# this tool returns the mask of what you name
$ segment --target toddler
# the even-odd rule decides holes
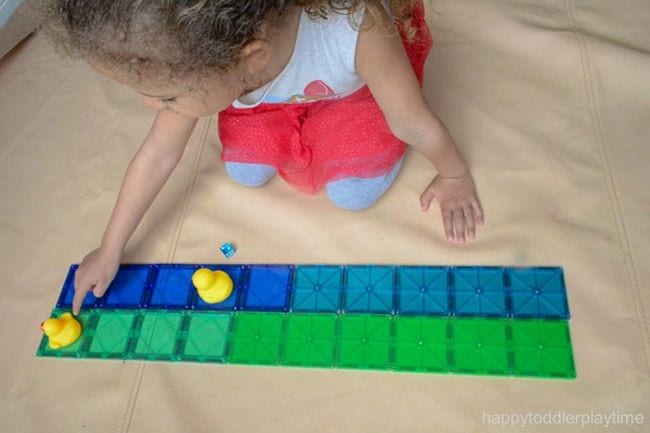
[[[73,309],[76,315],[87,292],[102,296],[115,276],[127,241],[180,159],[199,116],[218,114],[218,129],[222,147],[221,159],[230,178],[245,186],[260,187],[276,175],[298,190],[312,195],[324,188],[331,203],[346,210],[362,210],[374,204],[392,184],[402,163],[407,142],[432,161],[438,173],[420,196],[421,210],[426,213],[434,197],[440,205],[447,240],[462,243],[475,237],[476,226],[484,222],[472,177],[449,132],[425,102],[420,88],[424,63],[432,42],[424,17],[422,0],[178,0],[47,0],[50,35],[71,54],[84,59],[99,73],[134,89],[157,114],[150,131],[128,167],[113,213],[100,245],[83,259],[76,273]]]

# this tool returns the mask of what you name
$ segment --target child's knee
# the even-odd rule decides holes
[[[390,171],[383,175],[372,178],[364,178],[356,177],[346,178],[331,182],[326,184],[326,191],[331,202],[338,207],[346,210],[355,211],[365,210],[375,204],[385,193],[390,187],[396,178],[403,160],[399,160]]]
[[[226,162],[225,165],[226,171],[230,178],[241,185],[251,187],[260,187],[267,183],[271,178],[277,174],[277,170],[272,166],[265,164],[230,162]]]
[[[359,211],[364,210],[372,206],[380,197],[380,195],[374,194],[370,194],[364,191],[357,191],[353,188],[347,188],[341,185],[337,185],[335,181],[326,185],[327,194],[331,202],[336,206],[342,209],[350,211]]]

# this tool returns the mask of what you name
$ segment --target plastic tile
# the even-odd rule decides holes
[[[508,351],[506,327],[509,322],[505,320],[456,318],[449,321],[452,327],[451,338],[453,353],[452,370],[459,373],[490,374],[502,375],[510,372],[508,361]]]
[[[161,308],[172,309],[185,308],[189,305],[192,293],[196,290],[192,285],[191,278],[194,271],[199,268],[196,266],[161,265],[158,270],[156,277],[154,281],[154,286],[148,304],[148,308]]]
[[[347,312],[376,313],[387,313],[389,314],[393,312],[393,294],[395,267],[389,266],[350,266],[347,270],[345,301],[345,306],[344,310]]]
[[[182,315],[171,312],[148,312],[143,318],[141,323],[137,340],[134,351],[134,357],[152,359],[156,359],[160,357],[166,358],[170,358],[174,355],[176,347],[179,328],[181,323]]]
[[[244,267],[239,265],[207,265],[205,267],[211,270],[220,270],[227,273],[231,278],[233,282],[233,292],[225,301],[214,304],[209,304],[203,301],[198,295],[192,286],[192,307],[198,310],[221,310],[221,311],[238,309],[240,303],[239,300],[242,292],[242,288],[241,275],[242,277]]]
[[[115,308],[136,308],[144,305],[142,300],[150,269],[150,266],[134,265],[123,265],[119,270],[114,280],[107,290],[104,306]]]
[[[279,360],[279,349],[282,336],[282,328],[284,319],[284,315],[276,313],[235,313],[235,318],[236,322],[232,339],[232,350],[230,354],[230,361],[235,363],[254,364],[276,364]]]
[[[88,356],[94,357],[111,358],[125,358],[127,350],[130,333],[136,313],[128,311],[121,311],[117,312],[111,311],[107,311],[100,314],[93,334],[87,337],[92,338],[90,346],[88,350]]]
[[[562,269],[555,267],[532,268],[341,265],[208,265],[210,269],[220,269],[230,274],[235,285],[233,295],[223,303],[211,305],[202,302],[191,284],[191,276],[199,264],[156,264],[152,265],[122,265],[105,298],[87,296],[80,318],[84,330],[80,339],[71,346],[55,350],[47,348],[47,337],[42,338],[36,355],[52,357],[135,359],[398,370],[429,373],[439,372],[567,378],[576,376],[568,325],[569,311]],[[72,265],[69,270],[53,315],[69,310],[74,292],[73,282],[78,265]]]
[[[564,321],[519,320],[511,322],[512,339],[514,359],[513,374],[525,376],[562,377],[572,378],[576,376],[569,332],[568,323]]]
[[[531,268],[529,269],[512,269],[509,273],[513,307],[513,316],[516,317],[569,319],[569,313],[562,270],[558,268]]]
[[[245,309],[273,310],[282,310],[286,309],[286,303],[289,287],[289,279],[291,272],[290,266],[260,265],[251,265],[250,272],[247,288],[245,295]]]
[[[340,303],[342,271],[341,267],[337,266],[296,266],[295,280],[293,289],[292,310],[297,311],[332,312],[336,312],[340,310]]]
[[[435,317],[420,317],[406,316],[395,318],[395,368],[399,370],[430,372],[444,372],[448,371],[447,346],[447,329],[448,319]]]
[[[146,311],[98,309],[79,315],[84,331],[79,341],[63,349],[52,350],[47,347],[47,337],[43,338],[37,352],[38,356],[59,357],[165,360],[315,367],[332,367],[407,371],[428,373],[438,372],[566,378],[572,378],[576,375],[567,321],[531,319],[457,318],[422,316],[387,316],[383,315],[262,312],[223,313],[186,310]],[[55,310],[53,314],[58,316],[63,311]]]
[[[183,352],[183,358],[189,360],[200,361],[198,362],[220,361],[224,359],[231,320],[231,315],[227,313],[222,314],[202,313],[195,313],[189,316],[190,320]]]
[[[207,265],[211,269],[221,269],[232,276],[234,284],[233,294],[223,303],[207,304],[200,299],[191,283],[191,275],[201,264],[155,264],[151,265],[123,265],[105,298],[96,298],[90,293],[84,301],[84,308],[155,309],[187,309],[233,311],[257,311],[342,312],[405,315],[569,319],[569,311],[562,269],[557,267],[514,268],[494,267],[379,266],[309,265]],[[73,265],[70,269],[57,303],[57,308],[70,308],[74,292],[73,283],[77,265]]]
[[[454,268],[453,273],[454,288],[453,293],[454,306],[453,311],[455,315],[460,316],[491,317],[507,317],[506,300],[505,288],[503,282],[503,268],[473,267],[471,268]]]
[[[401,267],[398,271],[398,277],[399,305],[398,310],[399,314],[424,315],[432,315],[443,316],[449,314],[448,297],[448,285],[447,278],[448,272],[447,268],[441,267],[430,267],[423,266],[419,267]]]
[[[292,314],[287,317],[287,330],[283,360],[283,364],[301,366],[312,366],[329,367],[335,364],[336,321],[337,315],[321,314]]]
[[[74,279],[79,265],[72,265],[70,268],[60,295],[56,305],[57,308],[72,308],[72,303],[74,295]],[[88,292],[81,306],[86,309],[93,307],[99,304],[101,300],[94,296],[92,292]]]
[[[351,368],[390,369],[389,351],[390,347],[390,326],[391,320],[389,316],[364,315],[341,315],[340,320],[339,365]]]

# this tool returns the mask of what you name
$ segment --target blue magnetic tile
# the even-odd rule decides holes
[[[443,316],[449,314],[448,297],[447,268],[442,267],[418,266],[416,267],[401,267],[398,271],[399,314],[422,315],[432,315]]]
[[[338,266],[297,266],[295,280],[293,290],[292,311],[336,312],[340,310],[341,279],[342,275],[342,268]]]
[[[514,317],[530,318],[569,319],[569,314],[566,293],[562,271],[560,268],[531,268],[527,269],[511,269],[509,273]]]
[[[347,270],[345,301],[345,311],[350,312],[385,313],[393,313],[393,296],[394,276],[395,268],[391,266],[350,266]]]
[[[192,285],[191,278],[198,266],[161,265],[158,270],[148,305],[149,307],[158,308],[184,308],[188,305],[190,297],[194,289]]]
[[[243,270],[243,266],[237,265],[208,265],[204,267],[214,271],[219,270],[227,273],[233,281],[233,293],[224,301],[219,303],[209,304],[205,302],[196,294],[196,290],[193,289],[193,305],[196,310],[235,310],[238,306],[237,301],[242,291],[241,278]]]
[[[78,265],[71,266],[60,295],[56,305],[57,308],[71,308],[74,296],[74,280]],[[83,302],[82,307],[89,308],[97,306],[101,301],[101,299],[94,296],[93,292],[88,292]]]
[[[454,286],[453,290],[454,314],[460,316],[499,317],[508,317],[508,312],[506,307],[505,292],[505,288],[503,282],[503,268],[477,267],[462,267],[453,269],[453,276]]]
[[[288,265],[209,265],[205,267],[226,271],[234,282],[234,293],[221,304],[206,304],[198,296],[191,283],[191,275],[201,264],[155,264],[151,265],[122,265],[104,298],[97,298],[90,292],[82,303],[85,308],[189,308],[203,310],[285,310],[309,312],[354,312],[411,315],[503,317],[554,319],[569,319],[569,310],[562,268],[557,267],[512,268],[508,267],[468,267],[340,265],[302,265],[295,267]],[[79,265],[74,265],[70,268],[57,302],[57,308],[70,308],[74,294],[74,277]]]
[[[290,266],[272,265],[252,265],[250,268],[250,273],[245,295],[244,309],[275,310],[281,310],[286,308],[286,303],[289,287],[289,279],[291,272]]]
[[[142,265],[123,265],[119,270],[115,278],[109,287],[106,295],[105,306],[117,308],[139,308],[142,304],[142,300],[147,281],[147,278],[150,270],[150,266]]]

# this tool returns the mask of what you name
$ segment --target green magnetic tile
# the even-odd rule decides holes
[[[81,338],[71,346],[55,350],[47,348],[47,339],[42,339],[37,352],[38,356],[57,357],[167,360],[272,365],[392,370],[428,373],[439,372],[560,378],[568,379],[576,376],[568,322],[563,320],[534,319],[456,318],[429,316],[354,314],[259,312],[221,312],[166,310],[123,310],[95,309],[82,312],[78,317],[83,327]],[[65,310],[55,310],[51,316],[58,317]]]
[[[222,360],[225,356],[225,351],[231,319],[231,314],[200,314],[195,313],[190,316],[190,321],[183,353],[183,358],[200,361],[213,361]]]
[[[278,362],[279,348],[282,337],[282,327],[284,319],[284,313],[253,313],[244,312],[235,314],[235,323],[230,356],[229,361],[235,363],[262,364],[275,364]]]
[[[567,321],[533,320],[512,321],[511,325],[514,361],[513,374],[527,376],[558,377],[576,377],[568,325]]]
[[[452,327],[452,335],[451,339],[453,358],[451,370],[462,373],[487,374],[495,374],[499,375],[508,374],[510,370],[508,363],[508,346],[506,328],[508,321],[500,319],[457,319],[449,319]]]
[[[510,321],[512,333],[512,340],[515,345],[520,346],[535,346],[539,344],[545,344],[551,346],[559,346],[570,345],[570,341],[568,327],[568,322],[561,320],[537,320],[533,319],[527,320],[524,319],[520,320],[514,320]]]
[[[100,315],[92,339],[88,353],[90,357],[101,357],[120,358],[125,356],[131,327],[134,319],[137,313],[131,312],[113,312],[103,311]]]
[[[395,368],[399,370],[443,372],[448,370],[447,349],[447,324],[449,320],[445,318],[403,316],[395,318]]]
[[[80,322],[82,329],[79,339],[72,344],[58,349],[53,349],[49,348],[48,337],[43,334],[41,342],[38,349],[37,356],[60,357],[78,357],[82,355],[81,350],[84,346],[89,334],[88,329],[88,325],[91,320],[92,314],[88,311],[81,311],[79,315],[74,317]],[[55,310],[49,317],[58,317],[69,310]]]
[[[341,315],[340,320],[339,365],[346,367],[361,368],[386,369],[390,367],[389,355],[390,325],[391,320],[389,316],[365,315]]]
[[[177,337],[178,329],[181,323],[182,315],[174,312],[160,313],[154,313],[146,312],[142,321],[134,352],[137,355],[143,355],[147,358],[155,359],[160,355],[167,357],[171,357],[174,353]]]
[[[514,358],[513,374],[519,376],[558,377],[574,378],[575,374],[571,349],[566,347],[517,347],[513,348]]]
[[[285,341],[285,348],[283,360],[283,364],[303,366],[331,366],[335,363],[334,352],[336,339],[335,331],[337,315],[303,314],[290,314],[287,319],[287,333]]]

